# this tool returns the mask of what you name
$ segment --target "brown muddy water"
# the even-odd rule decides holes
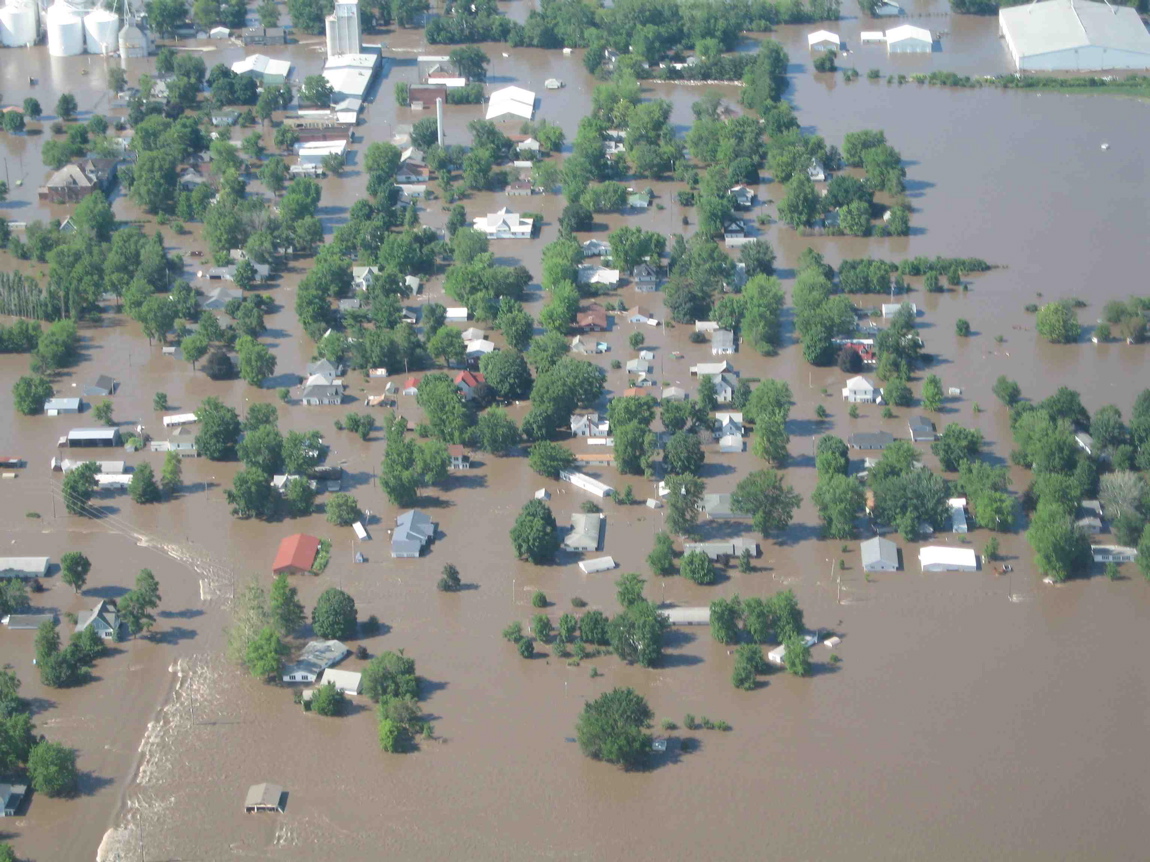
[[[222,498],[236,465],[185,461],[185,493],[176,501],[140,508],[123,493],[102,498],[100,521],[65,516],[48,462],[73,419],[11,416],[0,422],[0,451],[29,461],[0,502],[11,555],[88,553],[94,568],[82,598],[51,576],[37,604],[72,612],[128,587],[141,566],[157,572],[164,597],[156,642],[130,641],[96,667],[97,681],[71,692],[43,689],[31,664],[33,633],[0,631],[0,653],[20,674],[42,733],[78,748],[84,793],[70,802],[34,798],[26,814],[0,826],[21,856],[36,860],[283,859],[552,859],[681,858],[1030,859],[1145,858],[1147,778],[1144,728],[1150,697],[1144,666],[1150,598],[1132,565],[1116,583],[1097,576],[1054,588],[1041,584],[1021,535],[1002,542],[1014,574],[920,574],[913,545],[901,543],[907,571],[863,578],[856,548],[817,540],[817,513],[805,502],[785,536],[766,544],[754,572],[700,588],[678,578],[648,581],[647,596],[686,605],[794,588],[811,626],[841,633],[840,666],[819,645],[812,679],[768,675],[753,693],[730,687],[731,657],[704,629],[675,631],[665,667],[646,671],[603,658],[574,669],[548,657],[523,662],[498,633],[509,621],[530,619],[530,593],[541,588],[563,613],[574,595],[611,612],[618,571],[643,571],[660,512],[610,506],[604,550],[620,563],[616,574],[581,575],[570,555],[545,568],[515,562],[506,535],[520,506],[541,485],[549,488],[561,524],[585,497],[532,474],[523,458],[490,458],[425,501],[444,533],[428,558],[392,562],[386,536],[396,512],[372,481],[384,448],[377,432],[367,443],[331,428],[345,408],[280,408],[282,429],[322,429],[370,521],[372,541],[358,545],[319,516],[277,524],[234,521]],[[1150,134],[1150,106],[1133,100],[990,91],[949,91],[811,76],[800,28],[785,28],[793,63],[791,98],[805,127],[838,145],[847,130],[881,127],[907,160],[914,233],[903,239],[802,238],[774,223],[766,229],[788,285],[799,251],[812,244],[834,264],[848,256],[977,255],[1002,267],[970,280],[969,291],[910,297],[921,306],[920,329],[945,385],[963,388],[940,419],[981,428],[996,460],[1009,455],[1007,418],[989,390],[1006,373],[1037,399],[1066,384],[1080,391],[1089,409],[1113,402],[1126,410],[1145,383],[1145,347],[1039,344],[1023,306],[1039,297],[1081,296],[1091,322],[1105,301],[1142,290],[1150,182],[1139,150]],[[228,601],[236,584],[256,574],[266,583],[278,539],[301,530],[333,540],[333,560],[323,576],[296,579],[308,607],[325,587],[340,586],[386,626],[365,644],[371,652],[403,648],[417,660],[437,738],[409,756],[381,755],[369,703],[340,720],[305,716],[286,691],[245,677],[221,658]],[[174,410],[189,410],[211,393],[240,409],[275,392],[210,380],[148,345],[135,325],[113,313],[85,331],[85,360],[57,384],[65,392],[103,372],[123,381],[114,401],[117,421],[157,426],[151,394],[165,390]],[[686,732],[699,746],[635,775],[584,759],[569,739],[583,702],[615,685],[635,685],[662,720],[692,714],[729,721],[732,732]],[[788,479],[807,498],[813,487],[814,408],[825,403],[836,435],[883,427],[905,437],[907,410],[886,422],[870,407],[852,421],[832,394],[844,375],[808,367],[792,337],[776,359],[739,353],[733,363],[743,376],[785,378],[795,390]],[[574,133],[592,87],[579,56],[490,46],[493,84],[516,82],[540,91],[540,116]],[[83,112],[106,112],[102,59],[50,60],[42,48],[0,54],[0,86],[8,103],[23,101],[29,73],[47,113],[62,89],[73,89]],[[852,57],[859,69],[1003,72],[1006,58],[992,21],[932,15],[925,26],[953,32],[930,58]],[[412,79],[419,33],[386,36],[397,58],[356,134],[368,141],[387,138],[420,115],[393,107],[393,82]],[[36,202],[42,135],[4,138],[8,168],[25,180],[2,209],[11,220],[64,216]],[[291,311],[302,262],[270,289],[281,308],[267,320],[281,375],[300,371],[311,351]],[[710,355],[679,329],[644,329],[666,384],[690,385],[686,367]],[[502,258],[538,272],[541,247],[554,236],[562,198],[535,197],[529,205],[547,216],[542,240],[495,245]],[[324,181],[323,217],[334,230],[365,185],[354,164],[343,178]],[[624,222],[673,233],[683,216],[665,182],[654,185],[665,210],[603,220],[598,235]],[[246,816],[240,804],[249,783],[281,783],[290,794],[283,816]],[[756,459],[708,451],[708,490],[729,492]],[[685,129],[700,88],[652,83],[646,95],[673,100],[673,120]],[[452,561],[473,588],[453,596],[434,591],[439,570]],[[479,107],[448,109],[448,140],[462,143]],[[617,318],[603,362],[627,358],[630,324]],[[469,216],[521,201],[494,193],[466,201]],[[0,357],[0,390],[26,370],[26,357]],[[297,80],[323,62],[308,46],[294,46]],[[603,479],[648,497],[652,487],[604,469]],[[661,297],[624,290],[626,304],[659,307]],[[354,380],[351,394],[382,391],[382,382]],[[185,251],[201,247],[196,232],[170,241]],[[437,227],[445,216],[435,201],[420,216]],[[972,338],[953,336],[957,317],[971,321]],[[159,467],[159,456],[140,452],[127,460]],[[626,387],[623,371],[608,371],[611,391]],[[568,84],[556,93],[541,87],[553,75]],[[847,43],[866,21],[841,24]],[[399,412],[415,418],[414,399],[400,399]],[[441,298],[441,279],[433,279],[424,297]],[[140,215],[118,197],[121,218]]]

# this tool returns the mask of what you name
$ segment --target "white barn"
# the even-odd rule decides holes
[[[1150,35],[1134,8],[1086,0],[1047,0],[1039,2],[1000,9],[998,27],[1018,71],[1095,71],[1125,69],[1150,69]]]
[[[928,546],[920,549],[919,558],[922,571],[927,572],[977,571],[977,556],[975,551],[970,548],[939,546]]]
[[[929,30],[909,24],[899,26],[886,31],[886,39],[888,54],[901,53],[930,53],[933,48],[933,36]]]
[[[583,473],[572,471],[560,471],[560,479],[569,483],[596,496],[603,498],[613,495],[614,491],[611,487]]]

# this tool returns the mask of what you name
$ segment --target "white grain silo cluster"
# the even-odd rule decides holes
[[[114,53],[118,50],[118,38],[120,30],[119,16],[115,13],[102,8],[98,8],[87,13],[83,18],[86,53],[104,55]]]
[[[84,38],[83,15],[65,2],[57,2],[48,8],[45,14],[45,27],[50,55],[60,57],[79,55],[84,52]]]
[[[0,9],[0,45],[7,47],[19,47],[30,46],[38,40],[39,32],[39,9],[32,0],[19,0]]]

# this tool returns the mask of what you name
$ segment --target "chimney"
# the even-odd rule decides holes
[[[440,147],[444,147],[444,129],[443,106],[443,97],[437,97],[436,102],[437,136],[437,141]]]

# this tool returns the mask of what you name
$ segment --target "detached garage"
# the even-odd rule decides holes
[[[1001,9],[999,15],[1000,31],[1018,71],[1096,71],[1126,69],[1150,69],[1150,34],[1134,8],[1084,0],[1047,0],[1034,3]]]
[[[919,554],[920,564],[923,572],[970,572],[977,571],[977,557],[974,549],[939,546],[928,546],[920,549]]]

